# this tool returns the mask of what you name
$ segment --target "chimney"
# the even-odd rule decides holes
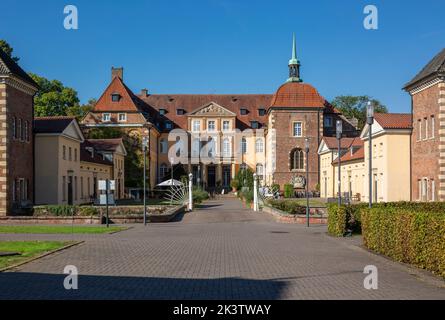
[[[141,89],[141,95],[142,97],[146,97],[148,94],[148,90],[144,88],[145,89]]]
[[[112,67],[111,71],[112,79],[113,81],[114,77],[119,77],[122,81],[123,79],[123,67],[116,68]]]

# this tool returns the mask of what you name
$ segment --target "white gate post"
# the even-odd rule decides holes
[[[254,211],[258,211],[258,197],[257,180],[257,174],[255,173],[253,174],[254,184],[254,197],[253,202],[254,200]]]
[[[189,211],[192,211],[193,209],[193,196],[192,192],[193,182],[193,176],[191,172],[189,175]]]

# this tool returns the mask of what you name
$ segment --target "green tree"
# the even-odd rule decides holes
[[[21,59],[13,55],[13,49],[6,40],[0,39],[0,47],[11,59],[17,63],[17,62]]]
[[[50,80],[32,73],[28,73],[39,86],[40,89],[35,96],[34,100],[35,108],[35,116],[66,116],[69,109],[79,105],[79,100],[77,95],[77,91],[69,87],[65,87],[61,81],[57,80]]]
[[[97,101],[96,99],[92,98],[90,99],[89,99],[87,103],[81,105],[77,104],[66,109],[66,113],[68,116],[72,116],[76,117],[79,121],[89,112],[92,110]]]
[[[350,118],[356,118],[358,121],[358,128],[361,130],[364,126],[366,122],[366,112],[367,102],[370,101],[373,103],[376,113],[387,113],[388,111],[387,107],[381,103],[381,102],[366,95],[362,96],[338,96],[333,99],[331,103],[334,107],[340,111],[345,117]]]

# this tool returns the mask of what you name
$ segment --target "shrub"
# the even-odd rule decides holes
[[[401,204],[391,206],[383,205],[374,207],[371,209],[362,208],[362,228],[364,245],[368,248],[379,253],[390,257],[398,261],[412,264],[431,271],[445,278],[445,212],[440,204],[407,204],[405,209]],[[420,207],[435,208],[438,210],[424,211],[418,210]]]
[[[82,216],[94,216],[99,214],[99,212],[97,208],[96,207],[88,206],[80,206],[77,211],[77,215]]]
[[[34,207],[34,215],[39,216],[45,215],[56,216],[69,216],[76,215],[77,210],[77,206],[65,205],[48,205],[44,206],[40,206]]]
[[[208,192],[199,187],[194,187],[192,191],[193,202],[196,203],[200,203],[203,201],[208,199],[209,197]]]
[[[230,184],[233,189],[238,190],[239,190],[240,186],[239,180],[235,179],[234,179],[232,180],[231,180]]]
[[[270,205],[274,208],[278,209],[287,213],[295,215],[298,214],[306,214],[306,207],[299,204],[296,201],[292,200],[269,200],[268,203]]]
[[[253,195],[253,190],[250,190],[246,191],[242,193],[242,197],[243,197],[247,205],[248,204],[249,204],[253,202],[254,194]]]
[[[292,198],[294,194],[294,190],[293,185],[289,184],[285,184],[284,187],[284,197],[287,198]]]

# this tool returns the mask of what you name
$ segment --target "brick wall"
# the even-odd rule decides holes
[[[412,170],[412,200],[419,200],[420,191],[419,186],[419,180],[428,179],[429,200],[433,199],[432,195],[433,191],[432,180],[435,185],[434,199],[439,200],[439,194],[441,199],[445,201],[445,194],[440,194],[439,166],[440,160],[440,153],[439,149],[440,141],[440,113],[438,101],[439,101],[439,85],[437,84],[413,94],[412,93],[413,113],[413,131],[411,139],[412,153],[412,162],[411,166]],[[428,118],[428,137],[425,139],[425,118]],[[431,116],[434,116],[435,127],[434,130],[434,136],[431,135],[432,129],[431,120]],[[422,139],[419,140],[419,120],[421,120],[422,134]],[[445,180],[442,180],[443,189],[445,192]]]
[[[290,183],[293,176],[302,176],[306,177],[306,158],[304,161],[304,170],[291,170],[290,153],[294,148],[300,148],[304,151],[305,145],[304,137],[310,137],[309,166],[309,190],[315,190],[318,181],[319,169],[319,159],[317,151],[321,134],[322,122],[322,113],[317,111],[293,110],[273,110],[270,115],[272,118],[272,128],[276,130],[276,169],[273,176],[274,182],[280,184],[282,189],[284,184]],[[302,137],[293,137],[293,123],[297,121],[301,121],[303,125],[303,130]]]
[[[8,84],[1,84],[0,89],[1,94],[0,101],[0,137],[1,141],[0,146],[0,215],[11,215],[16,213],[13,204],[13,196],[14,192],[18,197],[18,184],[15,184],[15,191],[13,187],[15,179],[23,178],[27,189],[26,196],[31,203],[34,201],[33,196],[33,170],[34,166],[33,159],[33,96]],[[13,138],[13,116],[17,119],[22,119],[22,124],[28,123],[28,133],[29,141],[22,141]]]

